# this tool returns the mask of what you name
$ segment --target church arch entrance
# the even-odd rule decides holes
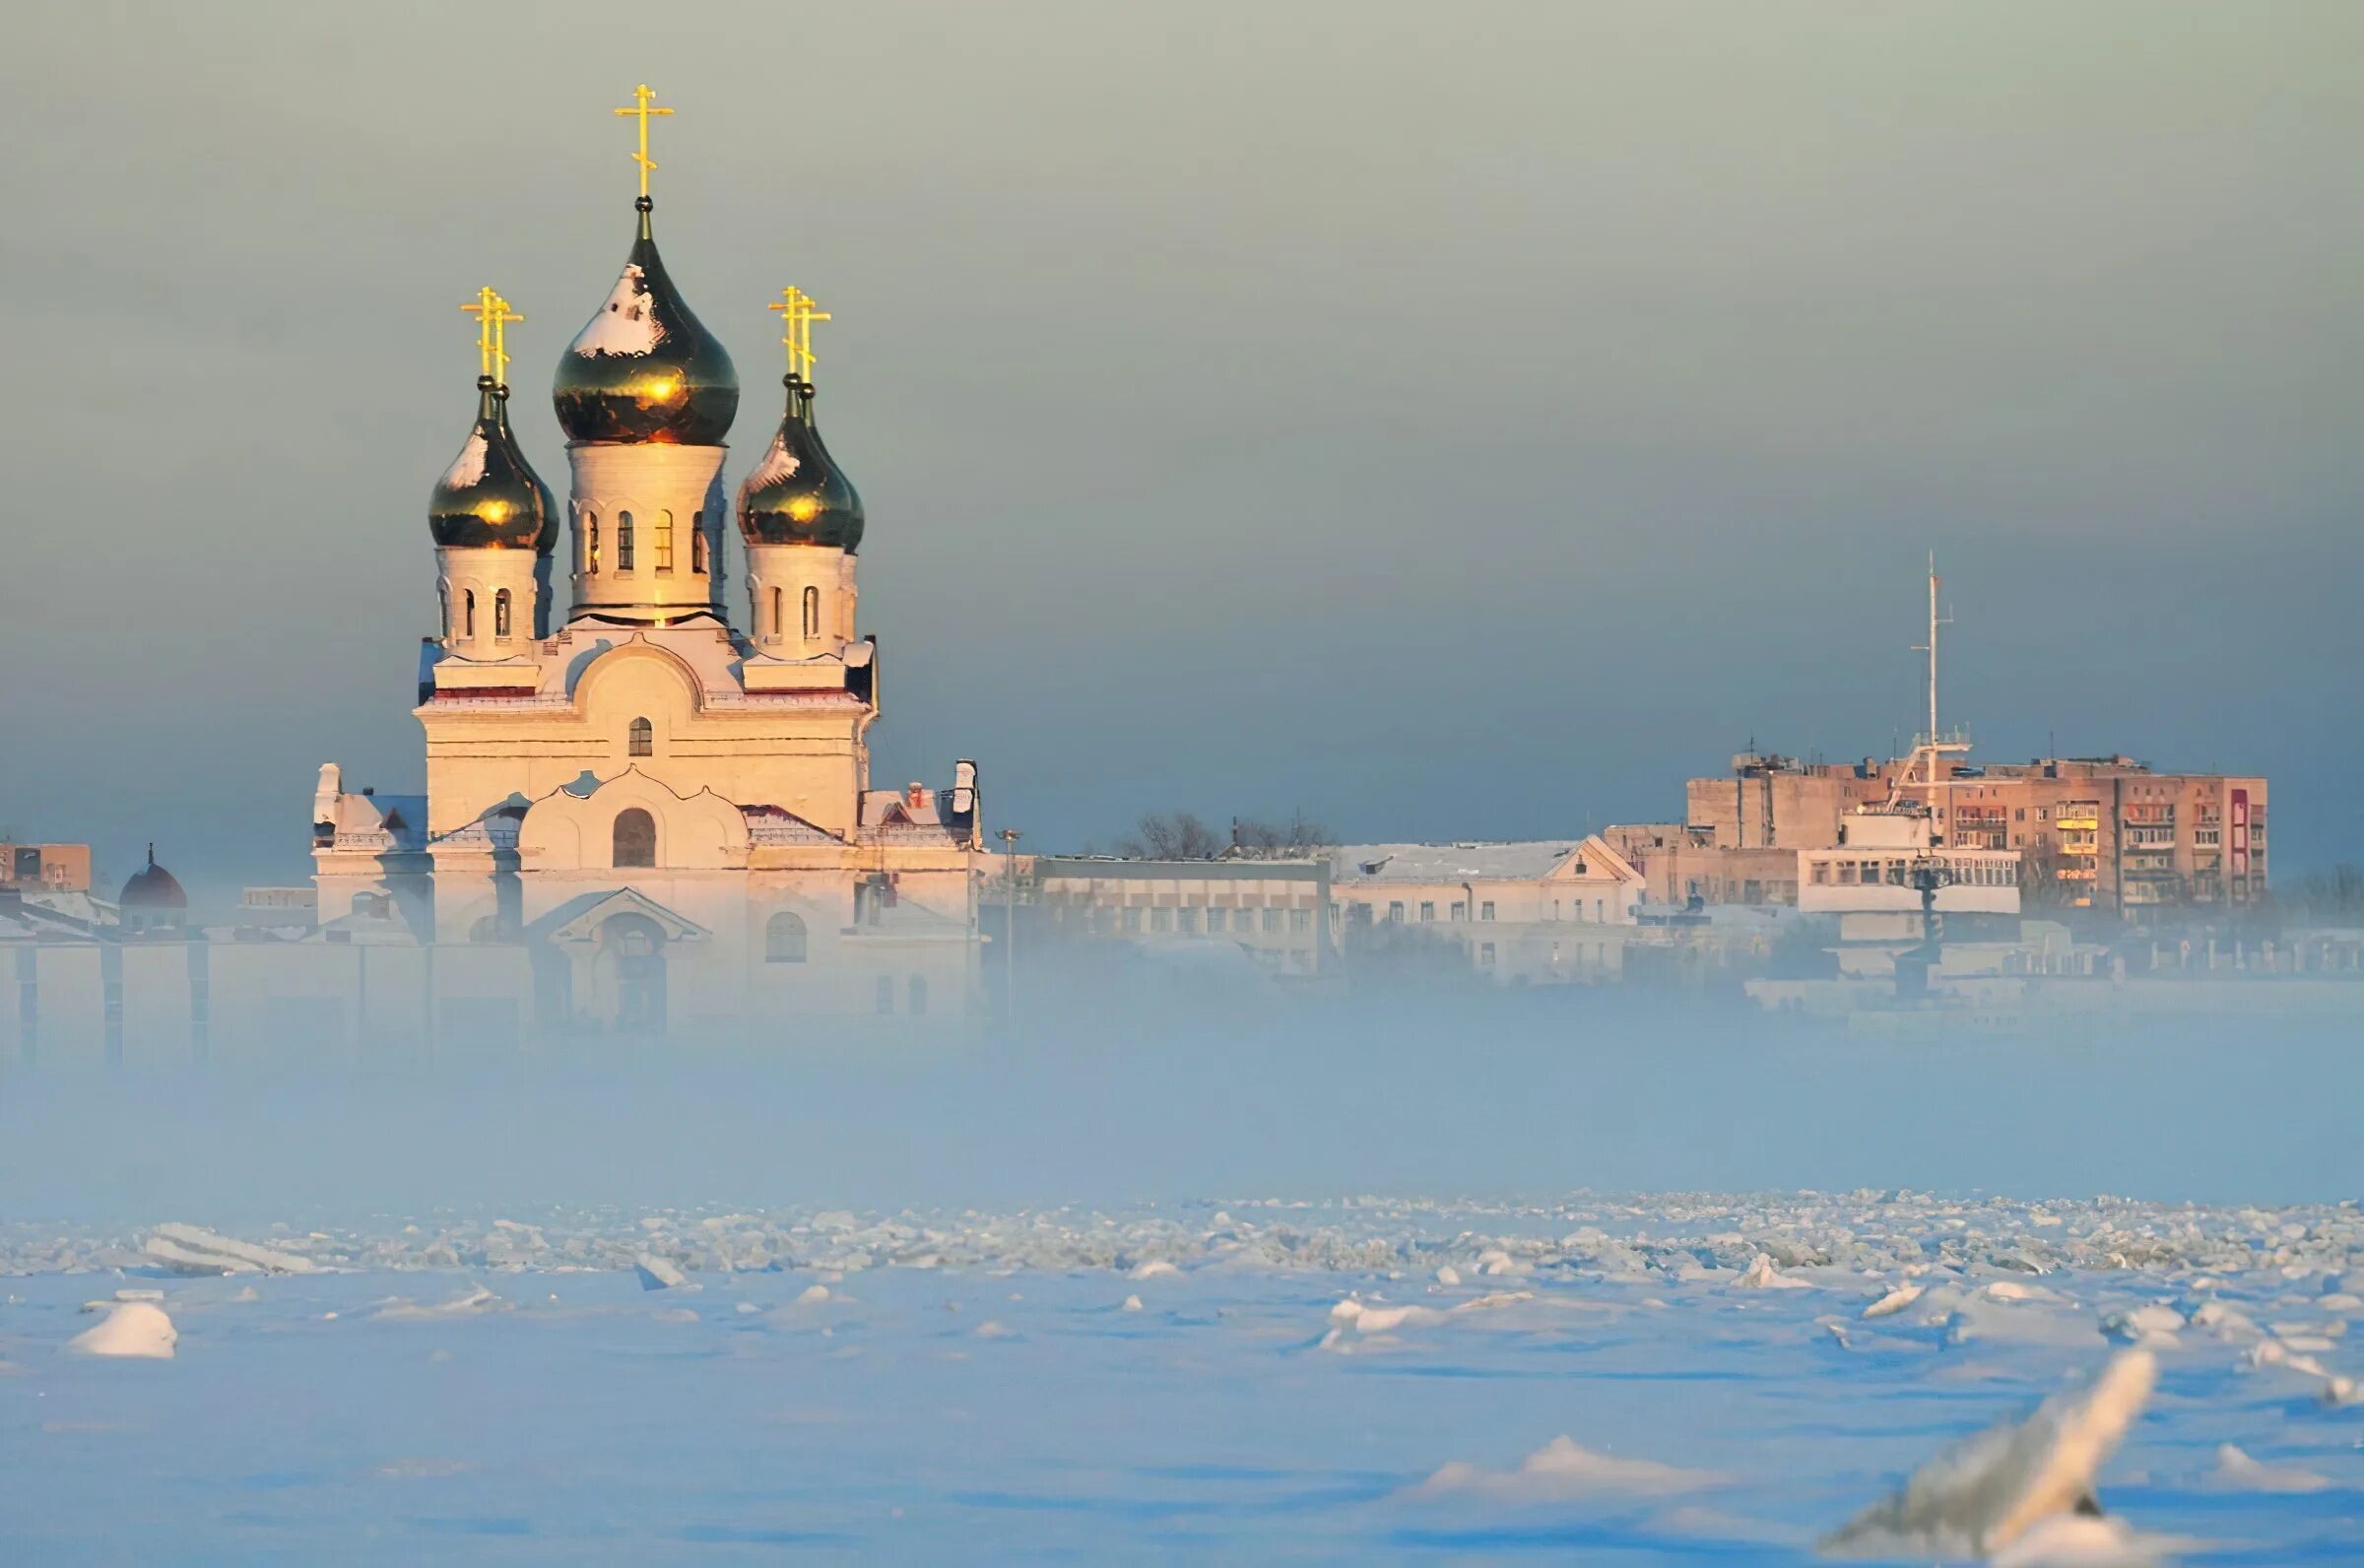
[[[601,1001],[611,1006],[610,1022],[619,1033],[662,1034],[666,1026],[666,939],[663,929],[652,919],[636,913],[621,913],[601,923],[596,963]]]

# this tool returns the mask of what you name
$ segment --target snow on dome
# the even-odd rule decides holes
[[[489,445],[485,431],[479,426],[473,428],[457,457],[445,473],[440,483],[445,489],[458,490],[472,487],[481,482],[484,476]]]
[[[788,449],[786,435],[776,432],[762,459],[750,473],[743,485],[743,490],[752,490],[772,485],[794,476],[801,466],[799,457]]]
[[[611,294],[570,345],[572,353],[588,359],[602,355],[637,357],[652,353],[664,336],[664,328],[655,315],[643,269],[638,263],[627,263]]]

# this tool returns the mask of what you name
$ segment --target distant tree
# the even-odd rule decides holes
[[[1134,832],[1116,841],[1116,852],[1127,859],[1205,860],[1215,858],[1226,846],[1224,838],[1189,812],[1148,813],[1139,818]]]
[[[2294,895],[2283,898],[2284,905],[2296,905],[2305,920],[2327,924],[2353,924],[2364,918],[2364,869],[2350,863],[2340,863],[2328,872],[2310,873],[2300,881]]]
[[[2068,902],[2069,893],[2060,875],[2068,861],[2050,840],[2040,839],[2022,848],[2018,874],[2019,901],[2023,911],[2048,910],[2058,908]]]
[[[1334,844],[1336,840],[1326,827],[1295,812],[1285,823],[1277,825],[1259,818],[1234,818],[1231,843],[1236,850],[1253,857],[1274,857],[1302,855]]]

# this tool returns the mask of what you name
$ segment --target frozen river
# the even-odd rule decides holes
[[[1316,1207],[1246,1202],[1141,1210],[902,1214],[582,1211],[415,1220],[251,1236],[306,1272],[204,1277],[150,1269],[144,1230],[0,1229],[0,1556],[12,1560],[674,1560],[779,1553],[934,1560],[1048,1556],[1376,1559],[1530,1552],[1593,1561],[1797,1561],[1950,1440],[2019,1416],[2140,1339],[2156,1359],[2158,1388],[2099,1475],[2101,1500],[2145,1551],[2211,1563],[2351,1562],[2364,1553],[2364,1409],[2344,1378],[2364,1371],[2347,1338],[2364,1217],[2340,1206],[2266,1211],[2123,1204],[1961,1204],[1896,1194]],[[100,1359],[68,1350],[116,1291],[158,1291],[178,1337],[171,1359]],[[634,1258],[683,1271],[691,1288],[647,1289]],[[1880,1317],[1862,1314],[1901,1287],[1919,1296]]]

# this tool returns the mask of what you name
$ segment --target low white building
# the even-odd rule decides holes
[[[1348,845],[1330,849],[1332,928],[1343,951],[1373,950],[1425,939],[1461,950],[1471,968],[1506,983],[1565,983],[1616,975],[1646,890],[1645,878],[1599,835],[1557,840]]]

